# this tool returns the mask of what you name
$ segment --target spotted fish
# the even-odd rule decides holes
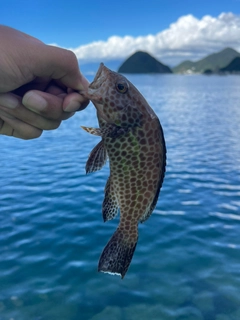
[[[105,186],[105,196],[102,207],[103,221],[112,220],[117,214],[120,207],[120,222],[115,232],[104,249],[99,260],[98,271],[117,274],[123,278],[128,270],[138,239],[138,223],[148,219],[156,205],[164,177],[166,161],[166,150],[163,131],[158,118],[139,91],[123,76],[109,69],[101,64],[97,73],[85,96],[91,100],[96,108],[100,128],[81,127],[86,131],[97,136],[101,136],[101,140],[90,154],[86,166],[86,172],[88,173],[100,170],[108,158],[110,163],[110,175]]]

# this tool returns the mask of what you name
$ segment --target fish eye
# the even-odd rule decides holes
[[[126,93],[128,91],[128,87],[127,83],[122,81],[123,82],[117,82],[116,84],[116,88],[118,92],[122,93]]]

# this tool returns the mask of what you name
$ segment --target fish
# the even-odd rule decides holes
[[[105,193],[102,208],[102,213],[104,222],[114,219],[120,210],[120,221],[118,227],[105,247],[100,257],[98,265],[98,271],[118,275],[123,279],[130,265],[138,240],[138,224],[147,220],[152,213],[157,203],[161,187],[164,179],[166,163],[166,148],[163,130],[158,117],[142,95],[132,83],[124,76],[111,70],[101,63],[93,81],[84,94],[93,104],[96,108],[99,128],[95,128],[82,126],[82,129],[91,134],[102,137],[100,141],[92,150],[86,163],[86,173],[94,172],[101,169],[109,159],[110,174],[105,187]]]

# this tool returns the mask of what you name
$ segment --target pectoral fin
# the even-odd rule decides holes
[[[105,197],[103,202],[102,209],[103,218],[104,222],[112,219],[117,215],[118,211],[118,203],[116,195],[115,195],[113,186],[111,184],[111,179],[109,176],[105,189]]]
[[[100,170],[104,165],[106,163],[107,157],[107,152],[104,146],[104,144],[102,140],[93,148],[93,149],[90,154],[85,167],[86,171],[87,174],[93,172]]]

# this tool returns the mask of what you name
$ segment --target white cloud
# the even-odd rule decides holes
[[[232,13],[221,13],[218,17],[214,17],[207,15],[198,20],[192,15],[183,16],[169,26],[169,28],[160,32],[155,35],[151,35],[134,37],[127,35],[123,37],[116,36],[112,36],[106,41],[100,41],[94,42],[75,48],[70,48],[74,52],[79,60],[80,64],[87,62],[96,62],[110,60],[124,59],[133,53],[138,50],[146,51],[153,55],[163,62],[172,65],[176,64],[186,59],[197,60],[208,54],[218,51],[226,47],[232,47],[240,52],[240,16]]]

